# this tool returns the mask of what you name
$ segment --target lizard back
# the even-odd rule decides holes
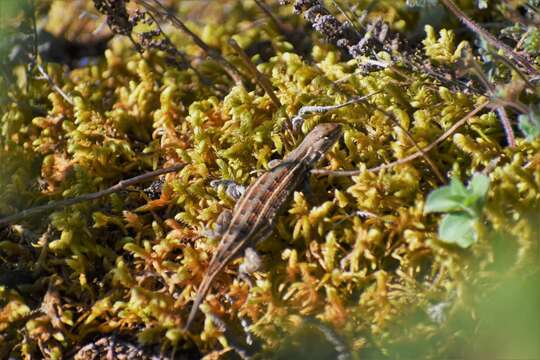
[[[247,247],[267,238],[272,232],[276,216],[294,190],[304,181],[310,170],[334,143],[341,134],[341,130],[339,124],[321,124],[314,128],[297,148],[290,153],[281,163],[259,177],[255,182],[250,185],[233,209],[233,216],[211,261],[206,274],[198,290],[185,327],[188,330],[194,318],[214,279],[224,267]]]

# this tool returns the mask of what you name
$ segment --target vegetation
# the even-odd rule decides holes
[[[540,10],[537,0],[481,1],[246,0],[198,1],[149,0],[37,1],[0,2],[0,211],[0,358],[99,359],[110,355],[134,358],[300,358],[538,358],[540,289],[538,266],[540,231],[540,51]],[[220,239],[209,236],[221,211],[234,207],[229,180],[245,186],[295,147],[316,123],[341,122],[345,133],[309,178],[309,191],[296,191],[269,240],[257,245],[265,264],[250,284],[236,277],[240,258],[218,278],[191,333],[182,330],[196,290]]]
[[[441,220],[439,227],[439,238],[443,241],[450,243],[454,243],[465,248],[473,244],[477,239],[477,235],[475,229],[475,225],[480,224],[484,204],[489,185],[489,178],[485,175],[475,173],[469,186],[466,189],[459,179],[452,179],[451,184],[432,191],[427,198],[424,209],[426,213],[433,212],[449,212]]]

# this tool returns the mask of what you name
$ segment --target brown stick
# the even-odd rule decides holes
[[[448,138],[452,133],[467,122],[472,117],[490,104],[490,102],[486,102],[473,110],[460,120],[457,122],[431,144],[421,150],[425,153],[428,152]],[[404,158],[398,160],[390,163],[377,166],[366,170],[370,172],[375,172],[408,162],[422,156],[422,152],[418,151],[417,152]],[[334,170],[314,169],[310,173],[323,175],[344,176],[358,176],[363,170],[344,170],[338,171]]]
[[[240,46],[232,37],[229,41],[229,45],[239,54],[248,70],[255,79],[255,80],[271,99],[277,109],[281,108],[282,104],[277,96],[274,91],[271,83],[267,76],[263,74],[258,70],[244,50]],[[293,127],[290,118],[287,117],[285,124],[285,128],[292,131]]]
[[[256,81],[267,94],[271,99],[275,106],[279,109],[282,105],[279,99],[276,95],[272,87],[270,80],[263,74],[258,70],[249,57],[245,52],[235,40],[231,38],[229,41],[229,43],[234,50],[239,54],[247,68]]]
[[[43,77],[55,91],[61,95],[69,104],[73,106],[75,104],[74,103],[71,97],[66,94],[52,79],[45,70],[42,66],[41,64],[37,64],[36,67]]]
[[[254,0],[256,4],[265,14],[272,22],[275,25],[279,32],[285,36],[289,36],[290,34],[285,25],[273,14],[271,10],[266,4],[263,0]]]
[[[158,1],[154,0],[155,6],[151,5],[145,0],[135,0],[147,9],[164,17],[177,27],[183,32],[191,38],[193,42],[209,56],[220,64],[231,78],[237,83],[241,83],[243,78],[242,73],[235,68],[234,65],[227,61],[217,49],[211,47],[207,44],[199,37],[194,33],[179,19],[161,4]]]
[[[489,96],[493,98],[497,97],[496,88],[489,80],[483,71],[480,65],[472,56],[468,56],[466,62],[466,63],[470,68],[473,73],[478,77],[488,92]],[[515,137],[510,121],[506,111],[503,106],[497,106],[496,109],[500,119],[500,121],[505,132],[507,142],[509,147],[513,148],[516,144]],[[509,65],[512,63],[508,61]]]
[[[86,201],[94,200],[101,197],[117,192],[127,187],[136,183],[141,182],[159,175],[172,172],[177,171],[183,168],[186,164],[177,164],[170,167],[165,168],[150,172],[148,172],[126,180],[122,180],[115,185],[100,191],[92,193],[84,194],[74,198],[65,199],[47,204],[27,209],[13,215],[0,219],[0,226],[15,222],[36,214],[55,209],[68,206]]]
[[[400,128],[411,143],[418,151],[420,154],[426,161],[442,184],[446,184],[446,180],[434,162],[430,158],[423,149],[421,149],[417,142],[414,139],[407,129],[404,128],[395,117],[395,115],[375,105],[371,104],[367,102],[363,102],[367,105],[372,107],[377,110],[381,112],[396,126]]]
[[[539,75],[540,71],[535,68],[529,61],[517,53],[511,48],[497,39],[497,38],[483,28],[471,19],[451,0],[441,0],[442,3],[466,26],[472,31],[479,34],[481,36],[494,47],[503,51],[505,55],[512,59],[514,61],[522,66],[531,74]]]
[[[511,126],[510,120],[507,113],[506,109],[502,106],[498,106],[496,109],[501,121],[501,123],[505,132],[507,141],[510,148],[514,148],[516,146],[516,142],[515,138],[514,133]]]

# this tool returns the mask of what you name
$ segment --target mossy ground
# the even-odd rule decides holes
[[[376,172],[368,169],[409,156],[417,151],[404,132],[405,128],[421,148],[430,144],[469,113],[489,100],[487,96],[460,92],[434,80],[422,72],[386,69],[358,73],[358,63],[322,40],[306,26],[300,46],[293,46],[250,0],[180,5],[178,14],[209,45],[218,48],[231,63],[248,73],[227,41],[233,37],[269,79],[282,107],[278,109],[267,94],[254,83],[234,84],[220,66],[173,26],[163,26],[175,45],[192,59],[193,67],[180,68],[167,62],[164,52],[136,52],[128,38],[113,36],[102,55],[91,58],[88,65],[72,67],[59,63],[43,62],[48,75],[73,100],[71,105],[47,81],[25,73],[23,65],[14,66],[0,84],[6,91],[0,101],[0,214],[4,216],[46,202],[97,191],[126,178],[180,162],[187,164],[180,172],[166,175],[161,190],[153,193],[144,183],[92,202],[85,202],[0,228],[0,358],[61,358],[104,336],[114,336],[148,348],[148,353],[217,357],[234,356],[223,350],[231,340],[212,320],[213,315],[233,324],[240,315],[249,321],[263,358],[309,355],[313,341],[322,343],[319,355],[331,359],[337,350],[324,329],[332,329],[356,358],[468,357],[479,354],[536,354],[527,321],[516,320],[517,339],[505,347],[486,348],[487,337],[507,321],[489,312],[506,307],[539,314],[517,293],[538,299],[537,275],[540,231],[540,141],[518,137],[516,147],[508,147],[497,113],[486,107],[428,154],[447,181],[451,174],[466,181],[476,172],[485,171],[492,181],[475,245],[465,249],[446,245],[437,238],[439,215],[423,213],[428,192],[443,185],[423,157]],[[331,170],[363,169],[358,176],[311,175],[309,181],[311,193],[297,192],[278,221],[273,237],[258,246],[266,264],[251,287],[236,278],[237,261],[217,280],[202,310],[197,331],[190,335],[182,331],[193,295],[220,240],[201,236],[214,224],[219,213],[235,204],[222,188],[211,188],[210,180],[227,179],[245,185],[299,143],[306,132],[322,121],[342,123],[344,135],[319,166]],[[452,33],[435,34],[430,28],[421,47],[433,62],[454,63],[463,44],[455,44]],[[297,134],[284,131],[282,126],[304,105],[332,105],[373,93],[368,101],[323,114],[308,116]],[[384,19],[404,34],[413,32],[419,17],[402,6],[383,2],[370,16],[384,15]],[[48,15],[46,28],[54,34],[67,29],[68,37],[81,19],[65,23],[65,11],[79,13],[82,8],[51,0],[40,15]],[[284,5],[274,10],[289,25],[302,29],[301,21]],[[393,114],[400,128],[377,108]],[[86,20],[85,28],[99,25],[99,20]],[[92,12],[92,2],[81,6]]]

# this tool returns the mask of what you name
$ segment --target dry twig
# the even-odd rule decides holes
[[[194,33],[177,17],[173,14],[158,1],[152,0],[155,6],[144,0],[136,0],[136,2],[140,4],[149,11],[167,19],[174,25],[191,38],[193,42],[209,56],[220,64],[231,78],[237,83],[242,83],[243,74],[232,64],[223,57],[219,50],[211,47],[207,44],[198,36]]]
[[[535,68],[529,61],[522,56],[518,54],[511,48],[499,40],[466,15],[452,0],[440,0],[455,16],[459,18],[461,22],[471,30],[481,36],[494,47],[503,51],[505,55],[526,69],[531,74],[540,75],[540,71]]]
[[[263,0],[254,0],[256,4],[265,14],[271,21],[276,27],[280,33],[287,37],[290,36],[290,32],[277,16],[276,17],[266,3],[265,4]]]
[[[126,180],[122,180],[116,184],[106,189],[97,192],[85,194],[77,197],[66,199],[35,207],[24,210],[16,214],[9,216],[0,219],[0,226],[6,225],[43,212],[68,206],[87,201],[91,201],[122,190],[129,186],[166,173],[177,171],[183,168],[186,164],[176,164],[176,165],[143,174]]]
[[[229,43],[242,59],[248,70],[255,79],[255,80],[267,94],[271,99],[275,106],[279,109],[282,105],[279,99],[276,95],[272,87],[272,85],[268,77],[263,74],[258,70],[249,57],[245,52],[235,40],[231,38],[229,41]]]
[[[44,79],[47,80],[51,87],[65,99],[70,105],[74,105],[73,99],[69,96],[52,80],[48,74],[43,68],[41,64],[37,64],[36,67],[41,74]]]
[[[468,120],[490,104],[490,102],[487,102],[477,107],[456,123],[432,143],[426,147],[415,153],[406,157],[390,163],[377,166],[373,168],[367,169],[367,171],[374,172],[389,168],[406,163],[419,157],[428,152],[444,141],[460,127],[464,125]],[[313,169],[311,172],[315,174],[339,176],[357,176],[364,170],[342,170],[342,171],[318,169]]]

